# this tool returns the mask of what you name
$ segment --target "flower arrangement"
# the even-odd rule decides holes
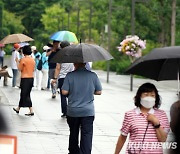
[[[121,42],[119,48],[118,46],[118,50],[132,57],[137,58],[142,56],[142,50],[146,48],[146,43],[145,39],[144,41],[139,38],[138,36],[134,35],[135,36],[129,35],[125,37],[127,38],[125,39]]]

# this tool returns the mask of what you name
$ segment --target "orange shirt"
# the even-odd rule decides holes
[[[23,57],[20,61],[19,66],[18,64],[18,68],[21,72],[21,78],[33,78],[34,77],[33,73],[35,69],[35,60],[30,56],[27,56]]]

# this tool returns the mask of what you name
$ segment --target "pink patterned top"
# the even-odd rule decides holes
[[[130,134],[129,138],[129,142],[126,151],[126,153],[131,154],[129,153],[144,154],[162,154],[163,152],[162,143],[158,141],[158,140],[154,126],[149,122],[147,120],[147,116],[142,113],[139,107],[125,113],[125,115],[123,123],[121,130],[122,135],[126,136],[129,134]],[[164,128],[165,132],[169,133],[170,128],[168,120],[166,113],[162,110],[156,109],[150,109],[149,113],[154,114],[159,120],[162,128]]]

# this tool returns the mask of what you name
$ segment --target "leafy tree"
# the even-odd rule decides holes
[[[23,25],[22,24],[20,15],[19,17],[15,16],[15,14],[9,12],[4,10],[3,13],[3,34],[4,36],[15,33],[20,33],[25,29]]]
[[[43,16],[42,17],[41,20],[44,26],[44,29],[51,34],[57,31],[63,30],[65,26],[65,23],[67,23],[67,16],[65,12],[65,11],[66,10],[59,5],[55,4],[45,9],[45,13],[41,15]]]

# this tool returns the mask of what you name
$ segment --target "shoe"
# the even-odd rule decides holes
[[[62,114],[61,117],[64,118],[66,117],[66,114]]]
[[[56,98],[56,94],[53,94],[52,97],[53,99]]]
[[[12,86],[14,87],[13,88],[18,89],[20,88],[16,86]]]
[[[34,115],[33,111],[32,113],[24,114],[27,116],[34,116]]]
[[[19,111],[14,108],[13,109],[18,115],[19,113]]]

